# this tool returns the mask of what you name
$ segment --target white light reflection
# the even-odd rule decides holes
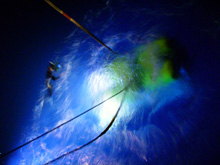
[[[114,93],[111,92],[114,85],[114,81],[106,74],[108,72],[104,72],[104,69],[99,69],[92,73],[91,74],[89,78],[89,85],[88,83],[90,93],[93,98],[95,102],[95,104],[99,103],[113,95]],[[119,95],[107,101],[102,105],[98,107],[97,111],[95,111],[95,113],[97,116],[99,120],[99,126],[103,128],[104,127],[109,123],[115,114],[118,109],[120,105],[121,97],[121,95]]]
[[[89,85],[89,90],[92,96],[95,97],[99,96],[101,93],[105,92],[112,87],[113,83],[113,80],[107,75],[106,75],[104,70],[102,69],[98,69],[100,70],[97,70],[91,73],[90,77],[89,75],[88,87]]]
[[[120,100],[122,100],[117,97],[116,97],[114,98],[113,98],[104,103],[100,110],[99,111],[98,115],[99,119],[99,124],[102,128],[106,126],[111,120],[115,114],[118,109],[120,105]]]

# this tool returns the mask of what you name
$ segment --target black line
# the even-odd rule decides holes
[[[52,163],[62,158],[63,157],[64,157],[83,148],[95,141],[102,136],[107,132],[114,122],[120,110],[124,100],[125,96],[126,93],[124,93],[121,103],[116,113],[113,118],[109,124],[101,134],[100,134],[95,138],[87,143],[79,147],[77,147],[77,148],[62,155],[44,164],[45,165],[51,164]]]
[[[116,96],[125,90],[127,87],[123,89],[122,90],[115,94],[103,101],[89,109],[82,113],[63,123],[52,129],[48,131],[33,139],[14,149],[8,152],[3,154],[4,155],[0,155],[0,158],[2,158],[21,148],[42,137],[53,131],[66,124],[70,122],[79,117],[95,108],[100,105],[112,98]]]

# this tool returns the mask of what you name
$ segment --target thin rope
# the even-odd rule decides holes
[[[0,158],[2,158],[21,148],[32,142],[33,142],[38,139],[57,129],[70,122],[81,116],[95,108],[100,105],[114,97],[123,92],[127,87],[123,89],[122,90],[115,94],[103,101],[89,109],[80,114],[65,122],[50,130],[35,138],[14,149],[0,156]]]
[[[45,165],[51,164],[52,163],[64,157],[77,151],[83,148],[92,143],[105,134],[110,128],[114,122],[119,112],[124,101],[125,96],[126,92],[125,92],[123,96],[122,100],[118,109],[116,113],[113,118],[109,124],[105,129],[104,131],[100,133],[97,137],[85,144],[70,151],[66,153],[65,153],[58,157],[44,164]]]
[[[109,50],[114,54],[116,54],[114,51],[105,44],[93,34],[85,28],[72,18],[68,15],[65,13],[60,9],[48,0],[45,0],[46,4],[47,3],[53,8],[65,17],[70,21],[76,25],[78,27],[88,34],[88,35],[94,39]]]

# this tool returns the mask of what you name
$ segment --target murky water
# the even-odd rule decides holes
[[[123,101],[119,114],[108,132],[93,143],[82,149],[60,159],[54,164],[142,164],[149,163],[164,164],[177,163],[184,164],[198,159],[199,155],[194,153],[195,149],[189,145],[196,147],[201,143],[195,144],[191,137],[197,137],[204,113],[200,111],[199,103],[202,97],[197,90],[195,82],[187,67],[191,62],[187,61],[188,54],[178,47],[179,31],[171,31],[176,28],[170,21],[178,21],[181,14],[185,17],[187,6],[178,11],[176,5],[162,6],[156,9],[147,7],[137,3],[115,2],[106,1],[106,7],[86,13],[84,21],[89,28],[93,29],[98,37],[102,38],[105,43],[118,53],[113,54],[77,29],[67,37],[69,51],[57,58],[63,67],[56,74],[62,77],[52,84],[54,89],[52,97],[46,97],[46,91],[43,87],[39,100],[34,109],[34,121],[29,130],[25,132],[23,142],[30,140],[43,133],[65,122],[106,99],[128,86],[128,89],[82,116],[47,135],[18,151],[11,160],[14,164],[44,164],[88,142],[99,135],[109,124]],[[168,34],[172,35],[172,44]]]

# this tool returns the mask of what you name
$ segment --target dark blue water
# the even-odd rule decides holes
[[[175,2],[171,3],[136,1],[100,1],[91,5],[91,9],[81,14],[79,18],[81,23],[117,53],[117,55],[113,54],[79,29],[76,29],[66,37],[63,49],[51,60],[61,62],[62,68],[55,74],[62,75],[60,79],[53,83],[54,92],[52,97],[45,97],[47,91],[44,86],[39,93],[39,99],[33,108],[33,118],[31,123],[25,130],[21,130],[22,138],[17,144],[22,144],[66,121],[97,104],[121,90],[131,81],[137,85],[131,86],[125,91],[86,114],[16,152],[9,156],[8,164],[43,164],[90,141],[101,133],[109,124],[123,100],[123,104],[116,119],[108,132],[92,144],[57,161],[53,164],[211,164],[219,162],[219,105],[219,71],[218,67],[219,61],[219,16],[214,5],[195,1],[180,3]],[[153,88],[145,85],[140,74],[147,72],[157,75],[164,62],[156,56],[158,48],[150,51],[152,61],[148,62],[154,66],[149,71],[141,70],[136,62],[141,48],[149,49],[150,45],[162,37],[175,42],[173,49],[177,58],[179,76],[164,85],[152,85],[158,83],[153,76],[151,84]],[[65,9],[74,15],[70,5]]]

